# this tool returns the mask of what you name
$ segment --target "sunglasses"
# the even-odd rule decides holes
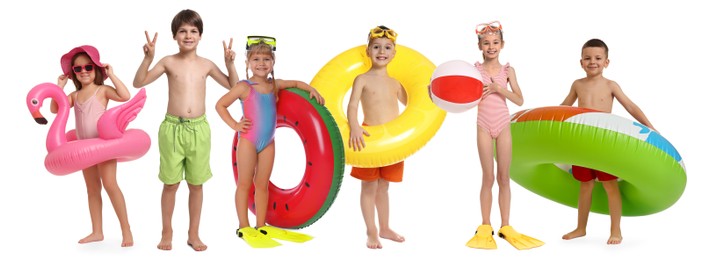
[[[492,21],[494,22],[486,23],[482,23],[477,25],[476,28],[476,34],[480,35],[486,33],[493,33],[502,30],[502,26],[499,21]]]
[[[90,72],[94,70],[95,65],[91,64],[85,64],[87,65],[83,65],[73,66],[72,68],[75,73],[79,73],[83,71],[84,70],[88,72]]]
[[[397,33],[391,29],[385,29],[378,27],[371,29],[368,37],[369,39],[367,40],[371,40],[377,38],[385,37],[393,41],[394,42],[396,41]]]
[[[247,36],[246,50],[249,50],[252,45],[263,43],[270,45],[272,47],[272,51],[276,51],[276,40],[274,37],[264,36]]]

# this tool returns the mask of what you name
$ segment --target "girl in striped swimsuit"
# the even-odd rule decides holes
[[[478,39],[478,47],[482,52],[483,63],[476,62],[475,66],[480,72],[483,78],[484,88],[483,98],[478,105],[477,126],[477,141],[479,154],[483,175],[480,196],[482,223],[478,228],[474,237],[467,244],[470,248],[495,249],[497,245],[493,239],[493,230],[490,219],[492,204],[492,188],[497,176],[499,189],[498,200],[501,217],[501,227],[498,234],[519,249],[527,249],[539,246],[544,243],[537,240],[518,233],[510,226],[509,221],[511,194],[509,168],[512,157],[512,138],[509,126],[510,122],[510,114],[506,103],[507,99],[519,106],[523,104],[523,97],[517,81],[515,70],[508,64],[502,65],[499,60],[499,55],[504,45],[502,27],[498,21],[477,25],[476,32]],[[494,171],[494,156],[497,161],[497,175]],[[506,88],[510,84],[510,89]]]

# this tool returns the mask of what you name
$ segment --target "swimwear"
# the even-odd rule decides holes
[[[510,114],[506,103],[506,99],[501,93],[494,93],[488,95],[482,99],[478,105],[477,125],[488,132],[492,138],[497,138],[501,131],[510,124]],[[508,76],[507,69],[511,65],[507,64],[502,66],[500,72],[495,76],[493,78],[496,83],[507,89],[508,83]],[[476,62],[475,66],[479,71],[483,79],[483,84],[486,86],[492,84],[491,76],[486,73],[482,66],[482,63]]]
[[[404,161],[391,165],[387,166],[370,168],[366,168],[352,167],[351,176],[352,176],[363,181],[374,181],[381,178],[390,182],[400,182],[402,181],[404,166]]]
[[[244,133],[238,131],[238,136],[247,140],[255,145],[256,151],[258,154],[271,143],[273,142],[276,128],[277,113],[276,110],[276,96],[274,92],[268,93],[258,93],[253,86],[259,84],[246,80],[242,80],[250,85],[249,95],[243,100],[240,99],[244,117],[251,121],[251,127]]]
[[[188,184],[195,185],[200,185],[204,183],[212,177],[210,166],[211,136],[210,128],[205,115],[195,118],[183,118],[169,114],[166,114],[165,118],[160,126],[158,134],[158,141],[160,157],[160,164],[159,179],[165,184],[175,184],[185,179]]]
[[[596,179],[599,181],[607,181],[616,180],[619,178],[604,172],[593,169],[591,169],[584,167],[572,165],[572,174],[576,180],[583,182],[587,182]]]
[[[85,101],[81,102],[78,98],[78,92],[75,92],[75,101],[74,108],[76,124],[76,135],[78,139],[98,138],[98,134],[97,123],[99,119],[106,110],[106,107],[102,105],[96,96],[101,87],[97,87],[95,93]]]

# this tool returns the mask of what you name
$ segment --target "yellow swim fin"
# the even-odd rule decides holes
[[[544,245],[544,242],[534,238],[521,234],[516,231],[510,226],[502,226],[498,233],[499,236],[507,241],[516,248],[520,250],[530,249]]]
[[[300,243],[306,242],[312,239],[313,237],[309,235],[297,232],[295,232],[271,226],[264,226],[258,228],[259,232],[271,238]]]
[[[497,249],[497,245],[493,237],[494,232],[492,227],[489,225],[480,225],[477,229],[474,236],[465,245],[472,248],[485,249]]]
[[[249,245],[254,248],[270,248],[282,245],[278,242],[273,240],[269,237],[264,235],[254,228],[250,227],[245,227],[243,228],[237,229],[236,234],[241,238]]]

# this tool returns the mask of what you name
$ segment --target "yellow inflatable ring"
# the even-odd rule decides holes
[[[407,92],[408,100],[406,108],[399,117],[383,125],[371,126],[363,126],[371,135],[365,137],[366,147],[361,151],[354,151],[348,146],[350,129],[346,116],[346,107],[343,107],[347,92],[351,89],[356,76],[365,72],[371,67],[371,62],[366,53],[366,44],[352,48],[338,55],[327,63],[317,74],[310,83],[325,99],[327,107],[338,125],[340,131],[344,141],[346,163],[353,166],[366,168],[386,166],[402,161],[425,145],[439,129],[447,113],[432,103],[428,93],[428,87],[435,65],[419,52],[398,44],[396,48],[396,56],[387,67],[390,76],[399,80]]]

